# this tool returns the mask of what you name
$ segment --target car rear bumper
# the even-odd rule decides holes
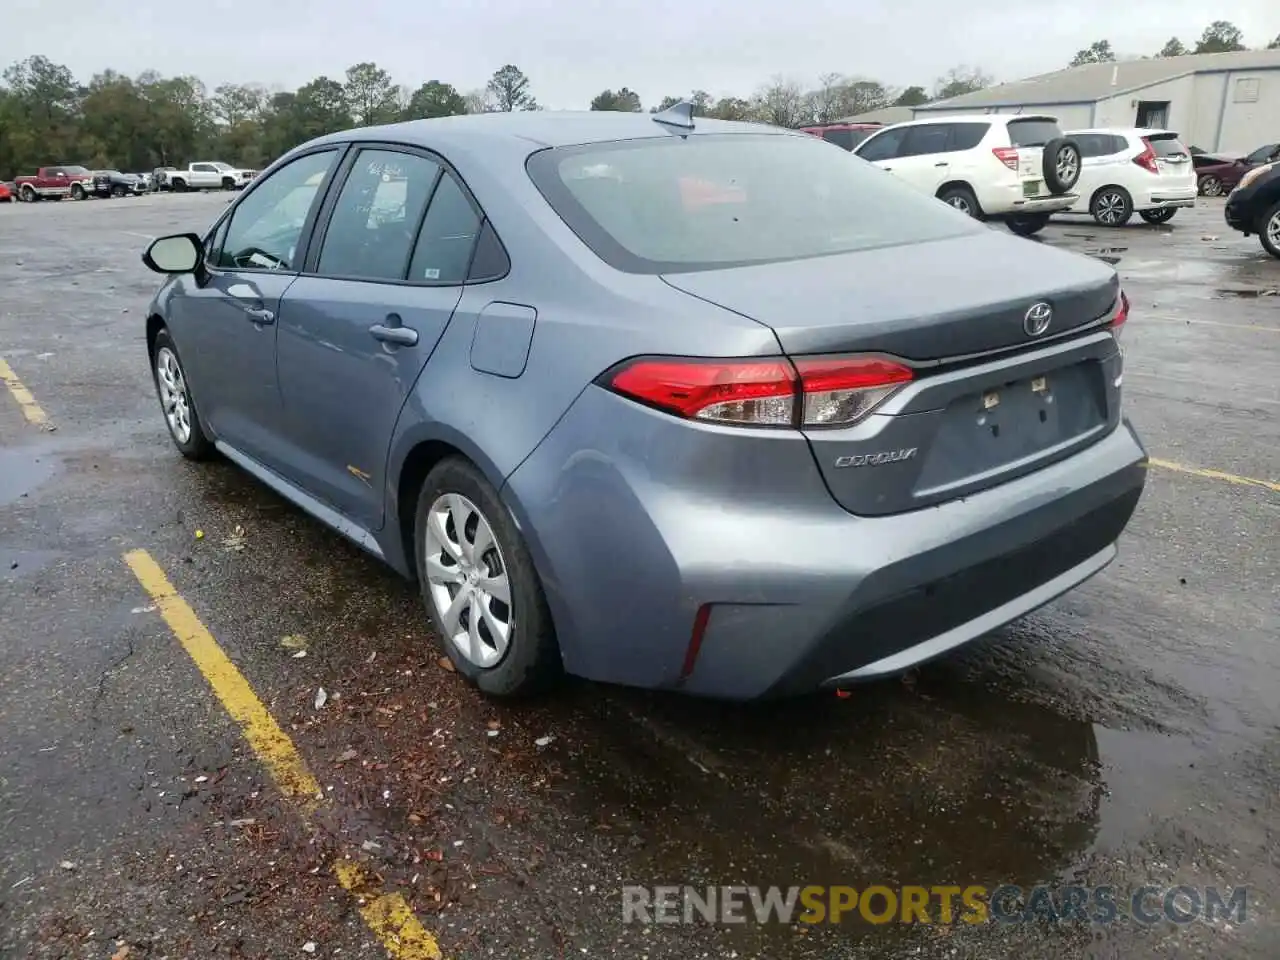
[[[1021,183],[990,188],[979,197],[984,213],[993,218],[1034,214],[1048,214],[1064,212],[1080,199],[1076,193],[1030,197],[1023,196]]]
[[[1197,183],[1191,182],[1177,187],[1167,186],[1147,190],[1145,196],[1138,198],[1135,205],[1137,210],[1154,210],[1172,208],[1194,207],[1198,194]]]
[[[809,451],[780,430],[753,440],[735,428],[695,428],[591,387],[503,489],[538,561],[569,671],[597,680],[733,699],[795,694],[899,672],[1001,627],[1091,577],[1109,562],[1146,484],[1146,453],[1128,422],[1076,455],[1032,474],[935,507],[881,517],[856,517],[839,508],[823,485]],[[699,443],[681,443],[680,434],[697,434]]]

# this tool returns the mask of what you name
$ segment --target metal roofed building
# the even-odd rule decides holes
[[[1056,116],[1065,130],[1113,126],[1166,128],[1177,132],[1184,143],[1212,152],[1247,152],[1264,143],[1280,140],[1280,50],[1259,50],[1089,64],[997,86],[914,108],[915,119],[964,114],[1040,112]]]

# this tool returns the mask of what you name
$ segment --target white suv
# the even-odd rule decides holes
[[[1190,152],[1179,140],[1177,134],[1171,131],[1131,128],[1085,129],[1068,135],[1079,144],[1083,159],[1081,173],[1076,190],[1081,198],[1071,212],[1088,213],[1101,225],[1116,227],[1124,225],[1136,211],[1148,223],[1165,223],[1181,208],[1194,206],[1198,190],[1197,177]]]
[[[1026,236],[1037,232],[1047,224],[1051,214],[1068,210],[1080,197],[1072,191],[1081,172],[1081,149],[1063,134],[1056,119],[1052,116],[983,114],[916,120],[885,127],[854,148],[853,153],[924,191],[981,220],[1002,220],[1016,233]]]

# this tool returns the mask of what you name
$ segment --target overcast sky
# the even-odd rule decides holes
[[[68,66],[84,81],[106,67],[133,75],[145,69],[197,75],[211,88],[222,82],[255,82],[291,89],[323,73],[338,79],[349,64],[372,59],[410,89],[431,78],[451,83],[464,92],[478,88],[504,63],[516,63],[530,78],[533,93],[544,107],[582,109],[602,89],[629,85],[649,106],[665,95],[704,89],[715,95],[746,95],[778,73],[811,85],[822,72],[867,76],[895,86],[929,86],[951,66],[967,62],[1009,81],[1058,68],[1094,39],[1107,38],[1118,53],[1155,53],[1172,34],[1191,46],[1211,19],[1228,19],[1242,29],[1249,47],[1263,46],[1280,32],[1280,0],[1076,0],[1070,3],[999,0],[511,0],[141,0],[3,0],[5,28],[0,30],[0,67],[37,52]]]

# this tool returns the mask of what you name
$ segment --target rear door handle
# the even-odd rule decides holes
[[[403,346],[414,346],[418,343],[419,337],[418,332],[414,329],[402,326],[388,326],[381,324],[374,324],[369,329],[369,333],[376,339],[383,342]]]
[[[272,324],[275,318],[274,314],[271,310],[263,308],[245,308],[245,313],[248,319],[257,324]]]
[[[935,167],[939,167],[940,168],[949,166],[949,162],[941,162],[935,163]]]

